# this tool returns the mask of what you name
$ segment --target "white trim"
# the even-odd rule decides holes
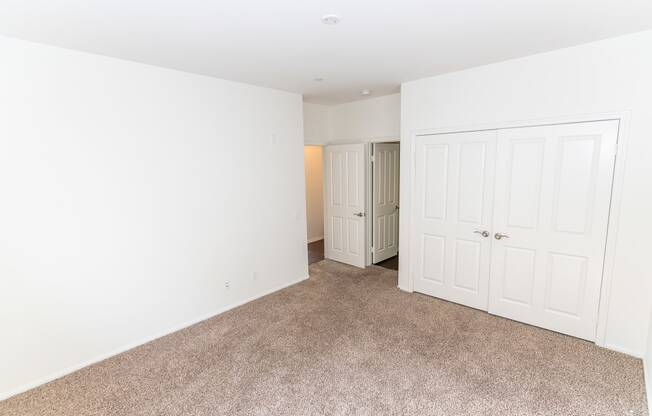
[[[607,345],[606,339],[608,320],[608,315],[614,277],[614,272],[617,244],[618,225],[620,220],[621,204],[624,181],[627,152],[627,146],[629,139],[629,134],[630,112],[620,114],[618,118],[620,120],[617,145],[618,145],[614,168],[614,172],[612,186],[612,193],[606,242],[601,293],[598,314],[596,333],[596,344],[603,347],[613,349]]]
[[[616,345],[607,343],[604,345],[600,345],[601,347],[617,352],[637,358],[642,359],[643,359],[643,357],[641,353],[637,351],[636,351]]]
[[[409,179],[409,199],[410,203],[406,242],[408,247],[403,249],[403,254],[409,253],[401,264],[406,264],[408,275],[408,287],[401,289],[413,293],[414,285],[414,277],[410,255],[411,234],[414,228],[413,224],[415,167],[415,142],[418,136],[486,130],[491,130],[559,124],[563,124],[615,120],[619,120],[618,149],[614,169],[609,221],[607,235],[600,304],[598,312],[595,343],[600,346],[627,354],[640,357],[640,354],[606,343],[609,305],[612,285],[614,278],[614,268],[617,237],[625,169],[626,150],[629,139],[629,121],[631,117],[631,111],[609,112],[560,116],[526,120],[451,126],[432,129],[419,129],[411,130],[407,138],[410,153]],[[401,175],[405,174],[403,165]]]
[[[204,315],[178,325],[173,326],[152,336],[144,338],[138,341],[116,349],[108,353],[102,354],[94,358],[69,367],[15,388],[8,391],[0,392],[0,401],[5,400],[13,396],[27,391],[49,382],[60,378],[83,368],[99,362],[170,334],[216,316],[227,311],[273,293],[308,279],[309,275],[276,287],[257,295],[248,298],[242,301],[223,307]]]
[[[413,140],[416,136],[442,134],[456,133],[487,130],[493,130],[551,125],[560,124],[578,123],[613,120],[629,118],[631,111],[622,111],[620,112],[606,112],[585,114],[569,115],[562,115],[554,117],[548,117],[537,119],[516,120],[490,123],[481,123],[462,125],[453,125],[446,127],[423,129],[415,129],[411,131],[410,139]]]
[[[310,238],[307,241],[307,243],[311,243],[325,239],[323,235],[321,236]]]
[[[400,138],[395,136],[385,136],[387,137],[372,138],[362,140],[366,143],[400,143]]]
[[[390,136],[386,136],[371,138],[362,138],[342,139],[336,140],[338,139],[329,140],[328,142],[318,143],[314,144],[304,143],[305,146],[312,145],[319,145],[324,146],[335,145],[358,144],[384,143],[394,143],[392,142],[400,143],[401,138],[394,135]]]
[[[369,266],[372,265],[373,259],[373,222],[372,224],[373,215],[373,156],[375,149],[374,143],[377,141],[365,141],[365,163],[366,169],[365,190],[365,194],[367,209],[367,216],[365,219],[365,241],[366,253],[365,266]]]

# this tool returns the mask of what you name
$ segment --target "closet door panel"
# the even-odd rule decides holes
[[[618,124],[617,120],[502,130],[498,131],[492,249],[489,312],[495,314],[594,341],[602,275]]]
[[[496,131],[476,132],[422,136],[417,139],[415,181],[415,211],[412,242],[416,250],[412,266],[414,273],[414,286],[416,291],[483,310],[487,309],[490,264],[490,238],[482,236],[482,231],[488,231],[491,221],[493,180],[496,136]]]

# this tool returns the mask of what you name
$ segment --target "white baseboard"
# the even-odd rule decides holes
[[[625,354],[636,358],[643,359],[644,355],[644,353],[642,352],[633,350],[616,345],[606,343],[602,345],[596,341],[596,345],[611,350]]]
[[[119,348],[91,359],[55,372],[46,376],[4,392],[0,392],[0,401],[5,400],[13,396],[27,391],[67,375],[83,368],[104,360],[172,333],[178,331],[242,305],[293,285],[310,278],[306,276],[276,287],[257,295],[245,299],[245,300],[219,308],[216,310],[204,315],[178,325],[169,328],[156,334]]]
[[[307,241],[308,243],[312,243],[317,241],[325,239],[324,238],[323,234],[322,236],[318,237],[309,238]]]

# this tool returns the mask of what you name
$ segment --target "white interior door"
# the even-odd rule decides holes
[[[496,131],[477,132],[423,136],[416,141],[415,194],[412,233],[414,289],[420,292],[483,310],[487,310],[491,239],[488,233],[491,229],[493,194],[493,179],[496,138]]]
[[[365,267],[366,216],[365,201],[365,157],[363,144],[335,145],[325,147],[325,215],[326,219],[325,230],[325,257],[334,260],[359,267]]]
[[[595,122],[500,130],[498,136],[494,217],[492,232],[492,250],[489,312],[545,328],[590,340],[595,340],[597,312],[600,294],[618,126],[618,121]],[[507,235],[500,239],[494,239],[496,233]]]
[[[396,143],[380,143],[374,145],[373,174],[373,190],[372,194],[373,208],[372,228],[373,232],[373,263],[380,262],[398,254],[399,206],[399,159],[400,145]]]

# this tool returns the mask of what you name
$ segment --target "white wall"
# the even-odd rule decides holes
[[[323,239],[324,235],[324,214],[323,209],[324,205],[323,198],[323,146],[305,146],[304,151],[305,178],[306,180],[306,207],[307,229],[307,236],[308,242],[311,242]]]
[[[304,103],[304,135],[306,144],[330,144],[359,143],[373,139],[385,139],[398,140],[400,136],[400,115],[401,111],[400,94],[394,94],[337,105],[328,106],[309,103]]]
[[[649,310],[652,306],[652,273],[649,265],[652,203],[652,75],[652,31],[631,35],[406,83],[402,85],[401,236],[401,259],[399,283],[402,288],[408,288],[409,232],[412,132],[420,129],[467,128],[472,125],[512,122],[516,123],[561,116],[610,112],[630,112],[629,137],[616,254],[606,330],[606,346],[643,357],[647,339]]]
[[[380,139],[384,138],[396,140],[400,137],[400,130],[401,98],[400,94],[389,95],[342,104],[331,107],[331,143],[353,143],[371,139]]]
[[[0,231],[0,398],[213,314],[241,302],[307,277],[306,227],[303,171],[302,98],[298,95],[0,37]]]
[[[304,140],[305,144],[325,144],[329,142],[331,137],[331,107],[323,105],[308,103],[304,103],[303,106],[304,128]]]

